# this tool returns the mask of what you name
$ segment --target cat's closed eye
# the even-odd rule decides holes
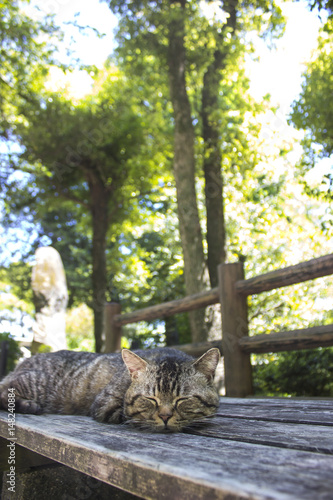
[[[216,402],[209,402],[204,399],[200,396],[193,395],[195,396],[179,399],[177,403],[176,409],[179,415],[183,418],[196,418],[202,416],[208,416],[216,411]]]
[[[198,413],[204,406],[197,397],[190,397],[188,398],[184,398],[180,400],[177,401],[177,403],[176,407],[178,412],[181,413]]]
[[[151,397],[145,396],[143,396],[144,398],[150,402],[156,407],[158,407],[158,403],[156,399]]]
[[[155,409],[157,404],[155,400],[152,398],[147,397],[142,395],[141,395],[136,398],[135,399],[132,404],[128,405],[130,407],[137,410],[139,409],[144,410],[151,410]]]
[[[178,408],[179,405],[187,401],[188,401],[189,398],[188,397],[185,397],[177,399],[175,403],[175,407]]]

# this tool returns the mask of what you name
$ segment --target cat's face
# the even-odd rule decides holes
[[[219,403],[219,399],[216,389],[213,384],[214,373],[220,356],[218,349],[212,349],[195,362],[183,362],[175,361],[170,358],[158,363],[145,361],[130,351],[123,352],[123,358],[131,374],[132,382],[125,396],[124,411],[126,418],[133,424],[141,428],[156,431],[180,431],[187,427],[200,424],[208,417],[213,415],[216,411]]]

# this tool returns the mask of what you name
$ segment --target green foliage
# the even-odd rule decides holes
[[[333,355],[333,348],[318,348],[316,349],[277,353],[252,355],[253,374],[255,394],[269,396],[333,397],[333,375],[332,371]],[[258,333],[269,333],[273,331],[291,330],[299,328],[332,323],[332,316],[330,290],[332,290],[333,281],[331,277],[322,278],[323,283],[319,285],[318,280],[308,282],[307,287],[303,284],[287,288],[285,292],[274,291],[275,307],[270,306],[268,301],[265,306],[267,311],[257,325]],[[292,289],[288,294],[288,288]]]
[[[99,92],[100,82],[96,82],[96,93],[77,103],[58,94],[47,94],[41,97],[38,106],[25,106],[22,110],[26,118],[24,122],[16,124],[15,131],[25,149],[22,157],[25,162],[21,168],[35,176],[33,180],[39,188],[39,202],[48,197],[48,206],[57,207],[59,195],[70,202],[79,203],[89,209],[89,169],[96,171],[110,189],[117,182],[119,187],[123,185],[130,172],[134,175],[138,166],[133,152],[139,153],[139,146],[143,141],[142,130],[139,117],[133,112],[124,79],[110,70]],[[113,208],[118,208],[119,199],[113,199]],[[145,173],[141,167],[137,180]],[[53,192],[53,199],[48,195]]]
[[[291,120],[298,129],[305,131],[305,136],[303,141],[304,153],[300,166],[300,177],[302,178],[307,171],[315,166],[320,159],[330,157],[333,153],[333,112],[332,89],[333,84],[332,77],[333,53],[333,19],[330,19],[323,28],[319,37],[317,49],[313,58],[308,64],[304,76],[301,93],[299,99],[293,103]],[[307,193],[319,198],[329,200],[333,200],[333,174],[328,172],[322,180],[321,185],[317,182],[315,187],[303,180]]]
[[[0,268],[0,290],[6,290],[7,294],[9,291],[15,296],[17,302],[20,300],[25,301],[27,304],[32,302],[31,275],[31,265],[26,262],[18,261],[20,262],[14,262],[5,267]],[[16,307],[15,300],[7,301],[6,306],[10,308]],[[10,298],[8,294],[6,299]],[[19,307],[23,307],[22,303]]]
[[[0,343],[4,341],[8,341],[8,351],[6,370],[6,374],[13,370],[14,370],[15,367],[18,360],[21,356],[22,355],[18,342],[13,339],[10,335],[10,333],[0,333]]]
[[[124,329],[124,333],[129,346],[126,347],[133,349],[142,349],[160,347],[165,345],[165,334],[164,336],[162,325],[160,321],[153,321],[148,323],[144,322],[140,322],[134,325],[127,325]]]
[[[256,363],[254,367],[254,385],[256,394],[270,396],[282,396],[286,395],[295,396],[320,397],[333,397],[333,374],[332,370],[333,362],[333,348],[319,348],[314,350],[309,350],[281,353],[274,356],[267,363],[267,357],[260,361],[260,356],[256,356]]]
[[[79,306],[69,309],[66,315],[66,334],[67,346],[69,350],[90,351],[94,350],[93,320],[93,315],[92,310],[88,308],[85,304],[80,304]]]
[[[322,148],[320,152],[321,156],[330,156],[333,152],[333,106],[331,97],[332,91],[333,38],[333,21],[327,23],[321,34],[319,40],[315,58],[307,65],[307,69],[304,75],[304,81],[302,85],[302,91],[299,100],[295,102],[293,106],[292,119],[297,128],[306,130],[309,138],[315,143],[319,144]]]
[[[180,298],[185,295],[182,253],[178,232],[176,209],[175,191],[173,187],[160,184],[160,188],[153,191],[139,201],[137,218],[129,220],[114,228],[113,237],[108,246],[107,256],[108,282],[107,299],[120,301],[124,312],[129,311]],[[153,329],[163,332],[162,321],[157,321],[150,324],[130,325],[126,328],[126,334],[133,338],[137,335],[141,339],[147,336],[147,342],[161,343],[161,338],[170,338],[169,331],[167,324],[165,335],[158,332],[157,337],[153,342]],[[180,314],[172,328],[173,332],[182,341],[187,342],[189,333],[188,318]]]
[[[309,5],[311,9],[318,8],[319,12],[320,11],[323,9],[325,9],[329,15],[331,17],[332,17],[333,9],[333,0],[308,0]]]
[[[32,355],[38,354],[41,353],[48,353],[52,352],[52,347],[46,344],[33,341],[31,347],[31,351]]]
[[[22,7],[30,1],[20,2],[16,0],[3,0],[1,3],[0,32],[1,47],[0,52],[1,75],[0,80],[0,135],[8,138],[12,124],[18,105],[34,101],[34,95],[41,79],[47,74],[48,66],[54,59],[53,55],[55,51],[54,36],[59,38],[61,34],[53,22],[51,17],[46,17],[42,21],[35,21],[25,14]]]

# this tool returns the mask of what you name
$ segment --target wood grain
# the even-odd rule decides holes
[[[264,353],[271,352],[290,351],[302,349],[309,349],[319,347],[333,346],[333,324],[329,325],[324,325],[291,331],[278,332],[267,334],[258,335],[250,337],[242,337],[239,341],[239,345],[242,351],[248,353]]]
[[[43,416],[17,415],[16,428],[17,443],[44,456],[146,499],[179,500],[186,498],[212,500],[234,500],[243,498],[261,500],[275,499],[332,500],[333,482],[332,425],[328,426],[322,421],[320,425],[293,424],[264,420],[269,417],[279,419],[279,414],[302,416],[306,410],[311,415],[326,413],[326,421],[333,424],[333,401],[306,401],[269,399],[265,400],[228,398],[222,398],[219,413],[210,426],[201,431],[202,435],[186,434],[161,434],[145,433],[122,426],[100,424],[87,417],[50,415]],[[7,414],[0,411],[0,435],[7,437]],[[228,417],[221,415],[228,412]],[[239,418],[236,413],[244,415]],[[8,451],[2,448],[4,454]]]
[[[121,326],[116,325],[114,322],[114,318],[121,313],[121,304],[116,302],[110,302],[105,305],[104,312],[104,330],[105,344],[104,353],[110,353],[120,351],[121,347],[121,341],[122,331]]]
[[[194,431],[198,435],[258,444],[276,446],[282,448],[298,449],[299,450],[316,452],[333,455],[333,428],[330,426],[318,426],[316,421],[312,425],[306,424],[301,424],[295,425],[295,418],[293,423],[287,423],[281,419],[281,422],[272,419],[268,420],[251,418],[252,411],[247,418],[235,417],[225,417],[220,414],[212,420],[206,428]]]
[[[314,424],[320,426],[328,426],[333,431],[333,399],[323,400],[310,399],[306,400],[301,400],[285,398],[278,398],[256,399],[250,398],[246,399],[234,398],[222,398],[218,413],[219,416],[234,418],[252,419],[254,418],[260,421],[264,421],[299,424]]]
[[[148,321],[159,318],[171,316],[178,313],[187,312],[213,304],[217,303],[219,299],[217,288],[205,291],[180,299],[142,309],[132,312],[114,316],[113,321],[117,326],[144,321]]]
[[[232,397],[242,397],[252,394],[252,373],[250,356],[239,348],[239,339],[248,335],[248,325],[247,298],[237,293],[235,287],[235,283],[244,276],[243,263],[235,263],[233,264],[221,264],[218,269],[219,290],[222,318],[222,344],[224,359],[225,383],[226,395]]]
[[[15,447],[15,472],[25,472],[32,468],[43,466],[51,466],[60,465],[54,461],[33,452],[16,444]],[[5,450],[5,453],[0,453],[0,472],[8,470],[8,452],[7,448],[8,440],[0,437],[0,450]]]
[[[300,283],[320,277],[333,274],[333,254],[327,255],[292,266],[277,270],[245,280],[239,280],[236,284],[236,289],[238,293],[243,294],[247,296],[295,284]]]

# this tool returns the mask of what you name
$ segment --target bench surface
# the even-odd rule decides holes
[[[9,434],[8,417],[6,412],[0,410],[0,436],[36,453],[29,453],[33,457],[43,456],[146,499],[172,500],[183,499],[272,499],[333,500],[333,400],[263,399],[246,399],[222,398],[218,414],[207,427],[190,433],[174,434],[157,434],[134,430],[125,425],[112,425],[100,424],[87,417],[51,415],[16,415],[14,440]],[[1,451],[2,470],[8,459],[10,449],[2,438]]]

